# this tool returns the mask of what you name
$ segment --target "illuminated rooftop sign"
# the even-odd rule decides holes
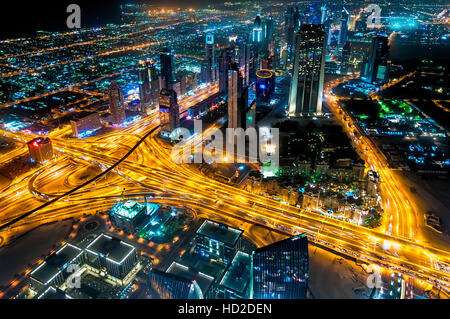
[[[206,44],[212,45],[213,43],[214,45],[214,35],[212,34],[207,34],[206,37]]]

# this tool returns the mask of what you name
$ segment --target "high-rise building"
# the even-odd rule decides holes
[[[32,140],[27,143],[28,148],[30,157],[31,157],[32,161],[39,163],[43,163],[46,161],[50,160],[53,156],[53,151],[52,144],[50,139],[46,137],[39,137]]]
[[[179,127],[179,107],[177,103],[177,95],[175,91],[170,89],[165,89],[163,88],[160,93],[159,109],[160,121],[160,131],[162,135],[166,137],[170,137],[170,135],[175,129]]]
[[[229,71],[228,76],[228,128],[245,128],[245,122],[246,113],[248,106],[248,86],[245,86],[243,77],[236,63],[234,63]]]
[[[256,74],[257,78],[256,83],[256,100],[258,103],[261,102],[268,103],[272,99],[275,88],[275,75],[273,71],[266,69],[261,69]]]
[[[160,54],[161,72],[161,76],[163,79],[163,87],[160,87],[162,88],[171,89],[171,86],[174,81],[172,59],[173,61],[172,55],[169,49],[167,48],[163,48],[165,49],[162,49]]]
[[[298,32],[299,29],[301,24],[300,15],[300,13],[297,6],[296,9],[294,13],[293,14],[293,20],[294,32]]]
[[[273,44],[274,40],[273,36],[274,30],[274,21],[272,17],[270,16],[269,18],[264,20],[262,24],[263,39],[263,43],[264,55],[269,56],[270,56],[273,50]]]
[[[293,117],[305,115],[322,114],[322,99],[324,74],[326,43],[326,39],[323,25],[303,24],[296,36],[295,54],[292,72],[292,79],[289,97],[289,116]]]
[[[255,19],[252,34],[252,42],[257,43],[257,44],[261,43],[263,39],[261,38],[263,37],[262,30],[262,22],[260,16],[258,15]]]
[[[145,61],[141,60],[138,63],[138,77],[140,100],[140,108],[141,112],[145,112],[147,107],[153,103],[153,89],[154,91],[153,85],[157,79],[154,65],[150,59]]]
[[[125,108],[124,97],[123,92],[115,80],[112,80],[110,85],[108,89],[109,100],[110,104],[111,119],[113,125],[119,125],[123,123],[126,119]]]
[[[341,60],[340,69],[340,73],[345,75],[346,74],[348,73],[350,59],[352,46],[350,42],[345,42],[345,43],[342,50]]]
[[[349,22],[349,12],[344,8],[343,7],[340,23],[340,28],[339,33],[338,44],[339,48],[342,48],[343,47],[347,37]]]
[[[367,18],[368,18],[367,14],[362,13],[359,19],[355,21],[355,31],[359,33],[365,33],[367,29]]]
[[[246,43],[244,49],[244,69],[245,85],[249,85],[255,81],[256,79],[256,72],[258,69],[258,64],[259,58],[258,51],[258,47],[251,43]]]
[[[151,299],[203,299],[203,295],[201,289],[195,280],[189,280],[182,277],[155,269],[152,269],[149,273],[147,279],[147,293]]]
[[[211,83],[216,81],[215,76],[215,62],[214,41],[214,35],[212,34],[207,34],[206,36],[205,51],[205,79],[206,83]]]
[[[377,36],[372,39],[371,47],[367,61],[363,64],[361,73],[363,80],[372,83],[383,83],[388,81],[389,73],[389,49],[388,38],[384,36]]]
[[[325,22],[327,19],[327,9],[325,5],[324,5],[320,7],[321,11],[321,17],[320,21],[321,24],[325,24]]]
[[[293,8],[289,8],[286,13],[285,16],[285,32],[287,48],[287,57],[289,61],[291,61],[294,49],[294,38],[295,36],[293,18]]]
[[[305,233],[303,233],[255,250],[252,254],[251,259],[251,286],[250,293],[251,299],[302,299],[306,298],[308,274],[308,241]]]
[[[219,92],[227,94],[228,92],[228,73],[232,59],[231,53],[231,49],[229,48],[225,48],[220,51],[220,54],[218,59],[219,69]]]

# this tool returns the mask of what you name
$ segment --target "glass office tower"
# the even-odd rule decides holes
[[[251,299],[306,299],[308,272],[308,244],[306,234],[300,234],[255,250],[252,254],[251,275]]]

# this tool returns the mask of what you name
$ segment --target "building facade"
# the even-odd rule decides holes
[[[123,92],[115,80],[112,81],[108,89],[108,93],[110,105],[111,119],[113,125],[120,125],[126,121],[125,105]]]
[[[177,101],[177,95],[175,91],[170,89],[162,89],[160,93],[159,111],[160,123],[160,131],[163,136],[169,137],[171,132],[172,132],[179,127],[179,107]]]
[[[295,54],[292,72],[292,77],[289,98],[289,117],[295,117],[313,115],[322,113],[322,101],[324,74],[326,42],[325,38],[324,25],[303,24],[296,34]]]
[[[76,113],[74,117],[70,121],[72,129],[72,133],[74,137],[81,138],[89,135],[102,127],[101,124],[99,114],[95,112],[79,112],[81,113]]]
[[[49,160],[53,157],[53,150],[51,140],[48,138],[40,137],[32,140],[27,143],[28,148],[30,157],[33,161],[39,163],[43,163]]]
[[[252,254],[251,269],[251,299],[305,299],[307,290],[308,268],[308,243],[306,234],[300,234],[255,250]]]

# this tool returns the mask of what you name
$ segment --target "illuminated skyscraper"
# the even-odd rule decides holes
[[[244,53],[244,67],[245,85],[248,85],[256,80],[256,72],[258,68],[259,55],[258,54],[258,47],[251,43],[247,43],[245,44]]]
[[[269,56],[271,52],[272,50],[273,52],[273,44],[274,38],[273,40],[274,26],[274,21],[272,17],[270,16],[269,18],[263,21],[262,25],[263,39],[263,43],[264,55]]]
[[[219,69],[219,92],[227,94],[228,92],[228,73],[232,59],[231,50],[230,48],[225,48],[220,51],[220,54],[218,59]]]
[[[342,48],[343,47],[347,37],[348,28],[349,24],[349,12],[344,8],[343,7],[340,23],[340,28],[339,33],[338,44],[339,48]]]
[[[308,272],[308,243],[306,234],[300,234],[255,250],[252,254],[251,261],[251,299],[306,299]]]
[[[124,99],[123,91],[119,86],[115,80],[112,80],[110,85],[108,89],[109,100],[110,104],[111,119],[113,125],[119,125],[123,123],[126,119]]]
[[[285,30],[286,42],[287,46],[288,60],[291,61],[294,49],[294,38],[295,36],[293,18],[293,9],[289,8],[286,13],[285,16]]]
[[[384,36],[377,36],[372,39],[372,42],[368,58],[366,62],[362,64],[361,70],[361,74],[363,79],[368,82],[375,83],[383,83],[388,81],[389,73],[389,49],[388,38]]]
[[[207,34],[206,36],[205,51],[205,80],[207,83],[211,83],[216,81],[215,76],[216,73],[215,68],[215,63],[214,42],[214,35],[212,34]]]
[[[322,99],[325,61],[325,53],[326,39],[323,25],[304,24],[296,34],[295,56],[292,71],[292,78],[289,97],[289,116],[296,117],[304,115],[322,114]]]
[[[173,84],[174,80],[173,72],[172,59],[172,55],[169,49],[165,48],[163,49],[162,49],[160,54],[161,70],[161,75],[164,81],[163,82],[163,87],[167,89],[171,89],[171,85]]]
[[[325,24],[325,22],[327,18],[327,9],[325,5],[321,6],[321,18],[320,22],[321,24]]]
[[[301,23],[300,18],[300,13],[298,9],[298,7],[296,7],[296,9],[294,13],[293,14],[293,20],[294,32],[297,32],[300,28]]]
[[[53,150],[51,140],[48,138],[39,137],[32,140],[27,143],[28,148],[30,157],[31,157],[32,161],[39,163],[43,163],[46,161],[50,160],[53,156]]]
[[[351,54],[351,50],[352,46],[350,42],[345,42],[345,43],[342,50],[341,61],[340,70],[341,74],[347,74],[349,67],[349,63]]]
[[[275,89],[275,75],[273,71],[267,69],[263,69],[256,72],[257,79],[256,82],[256,100],[258,103],[261,102],[268,103],[272,97]]]
[[[149,273],[147,279],[147,291],[151,299],[203,299],[203,295],[201,290],[195,280],[189,280],[173,274],[161,271],[153,268]]]
[[[244,80],[242,75],[238,68],[237,64],[234,63],[229,71],[228,76],[228,128],[245,128],[246,123],[245,118],[248,105],[248,86],[244,86]]]
[[[171,89],[167,89],[163,88],[160,93],[159,109],[160,121],[160,130],[161,134],[165,137],[170,137],[170,133],[179,127],[179,107],[177,103],[177,95],[175,91]]]
[[[262,24],[260,16],[257,16],[255,19],[252,34],[252,41],[255,43],[261,43],[262,41]]]
[[[144,61],[140,60],[138,63],[138,79],[139,83],[140,103],[140,108],[141,112],[146,112],[146,107],[153,103],[153,98],[152,100],[153,93],[153,89],[155,89],[151,86],[155,83],[156,77],[156,73],[155,68],[151,60]]]

